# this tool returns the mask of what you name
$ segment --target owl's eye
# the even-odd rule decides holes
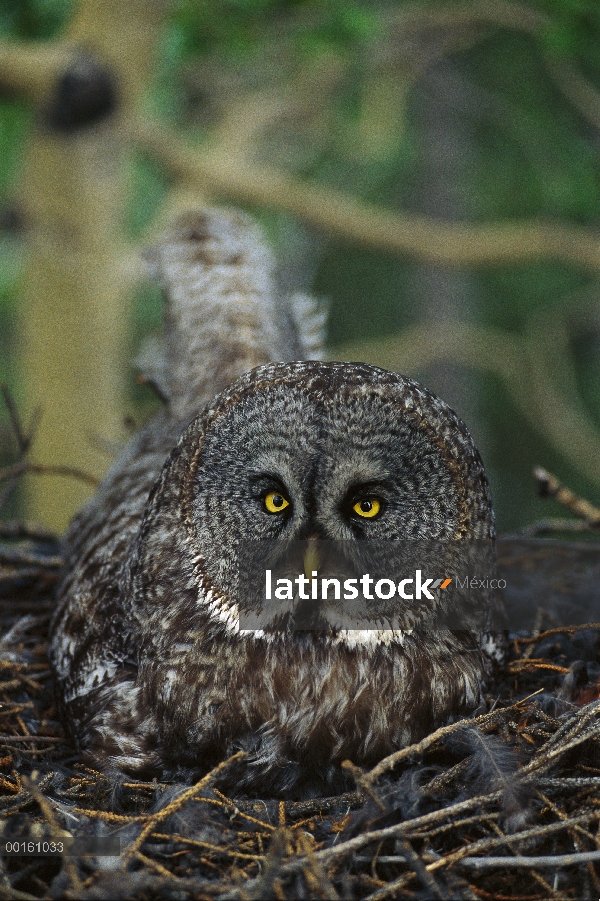
[[[353,511],[362,518],[373,518],[377,516],[381,509],[381,505],[380,501],[374,498],[370,498],[368,499],[363,499],[354,504]]]
[[[271,491],[264,498],[265,509],[270,513],[279,513],[289,506],[289,501],[279,492],[275,491]]]

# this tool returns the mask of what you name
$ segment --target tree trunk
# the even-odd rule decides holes
[[[114,440],[123,438],[123,393],[128,312],[121,264],[127,252],[122,231],[126,198],[126,141],[121,122],[134,113],[145,87],[162,16],[161,5],[155,0],[82,0],[64,39],[57,42],[57,60],[68,59],[67,67],[48,64],[45,84],[30,78],[25,87],[39,99],[37,122],[28,151],[21,198],[30,235],[30,251],[24,275],[20,356],[27,408],[41,405],[43,414],[31,457],[38,463],[73,465],[100,477],[111,460],[95,438]],[[26,498],[27,516],[61,531],[90,492],[90,485],[70,479],[47,476],[29,480]]]

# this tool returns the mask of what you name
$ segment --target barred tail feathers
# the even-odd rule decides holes
[[[326,329],[328,314],[328,307],[325,301],[297,291],[289,297],[289,303],[290,313],[300,345],[301,359],[308,360],[325,360],[325,353]]]
[[[313,334],[314,325],[302,325],[301,303],[279,297],[275,261],[260,232],[251,219],[241,212],[209,208],[180,214],[161,243],[150,252],[149,263],[165,294],[165,346],[161,377],[174,417],[181,418],[193,415],[216,394],[249,369],[267,363],[301,358],[304,353],[302,334]]]

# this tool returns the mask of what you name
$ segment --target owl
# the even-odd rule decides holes
[[[305,785],[335,786],[343,759],[365,765],[424,736],[429,730],[479,706],[486,662],[479,643],[465,630],[433,634],[415,628],[341,628],[324,614],[318,628],[241,629],[240,553],[249,542],[306,543],[315,562],[329,540],[358,548],[365,542],[404,539],[494,539],[494,523],[489,488],[481,458],[465,425],[448,406],[413,380],[366,364],[318,361],[323,326],[322,310],[304,295],[283,296],[273,258],[256,227],[243,213],[207,209],[182,215],[150,259],[165,293],[165,341],[152,374],[166,400],[162,411],[139,431],[108,473],[98,492],[76,517],[66,536],[66,561],[51,631],[50,652],[62,717],[73,740],[95,765],[144,778],[191,780],[237,749],[248,752],[237,789],[283,797]]]

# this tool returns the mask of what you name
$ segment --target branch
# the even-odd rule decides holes
[[[538,484],[540,497],[552,497],[583,519],[583,524],[588,527],[600,527],[600,510],[561,484],[555,476],[540,467],[534,467],[534,477]]]
[[[418,214],[394,212],[363,202],[348,194],[326,186],[306,183],[270,166],[253,164],[241,159],[225,145],[194,150],[161,125],[147,125],[137,122],[130,127],[131,138],[140,148],[155,158],[174,177],[197,186],[201,192],[242,204],[257,205],[294,214],[308,224],[346,240],[392,252],[410,254],[431,262],[448,265],[474,265],[516,263],[545,257],[579,265],[592,270],[600,270],[600,239],[592,230],[581,227],[531,221],[490,225],[472,225],[440,221]]]
[[[20,43],[0,42],[0,89],[36,101],[41,100],[52,88],[61,74],[68,66],[73,54],[73,47],[63,42],[45,42]]]
[[[582,533],[595,531],[596,527],[585,520],[552,518],[545,518],[537,521],[519,530],[517,535],[521,538],[535,538],[547,534],[554,534],[558,532],[577,533]]]
[[[364,776],[364,780],[367,785],[371,785],[383,775],[393,769],[397,764],[406,759],[418,757],[426,750],[433,745],[440,739],[463,729],[485,726],[507,717],[522,702],[517,702],[511,706],[491,711],[478,717],[470,719],[463,719],[449,725],[441,727],[428,735],[420,741],[396,751],[384,758]]]
[[[54,475],[69,477],[85,482],[95,488],[99,487],[100,479],[76,467],[64,465],[41,464],[31,463],[24,461],[12,465],[0,470],[0,482],[27,474],[31,473],[35,474]]]
[[[454,28],[464,29],[479,24],[487,24],[509,29],[524,31],[536,36],[545,28],[552,24],[551,18],[523,4],[501,0],[481,0],[481,2],[422,4],[416,4],[392,13],[386,18],[387,26],[403,33],[413,33],[417,31],[429,30],[433,27],[445,29]]]
[[[537,868],[548,868],[557,869],[568,866],[577,866],[583,863],[600,861],[600,850],[560,855],[528,856],[514,856],[465,858],[457,862],[460,866],[480,870],[494,868],[525,868],[529,870]]]
[[[20,458],[26,456],[34,436],[34,431],[30,430],[29,433],[23,427],[15,401],[7,385],[2,385],[0,388],[10,419],[12,428],[17,444]]]
[[[129,846],[124,853],[123,863],[125,864],[136,852],[140,850],[145,840],[155,830],[157,825],[179,810],[190,800],[201,794],[217,775],[220,775],[233,765],[247,756],[245,752],[240,751],[220,763],[194,785],[184,791],[167,805],[155,813],[151,814],[147,819],[145,826],[137,837]]]

